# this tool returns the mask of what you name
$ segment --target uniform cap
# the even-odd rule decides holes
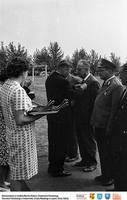
[[[127,63],[125,63],[125,64],[121,66],[121,71],[127,71]]]
[[[100,65],[98,67],[99,69],[103,68],[108,69],[110,69],[114,71],[117,69],[116,65],[110,61],[106,59],[101,59]]]

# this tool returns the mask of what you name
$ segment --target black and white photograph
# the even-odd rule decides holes
[[[0,0],[0,134],[0,192],[19,192],[23,191],[32,192],[94,192],[98,191],[103,192],[127,192],[127,10],[127,0]]]

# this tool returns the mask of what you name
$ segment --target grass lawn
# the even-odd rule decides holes
[[[36,127],[35,129],[37,138],[37,145],[38,155],[39,157],[44,156],[46,156],[48,152],[48,148],[46,147],[48,147],[47,136],[47,121],[45,116],[36,121],[36,124],[35,128]],[[35,81],[34,82],[31,86],[31,91],[34,91],[35,93],[35,97],[36,95],[35,101],[43,105],[46,104],[47,100],[46,98],[45,83],[45,79],[42,77],[35,77]]]

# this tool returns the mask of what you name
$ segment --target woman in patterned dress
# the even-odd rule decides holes
[[[5,182],[8,177],[9,173],[8,156],[8,151],[6,137],[6,128],[4,119],[1,105],[1,99],[0,101],[0,187],[5,188],[7,188]],[[1,70],[0,73],[0,91],[1,89],[1,88],[3,84],[6,79],[5,73],[4,70]]]
[[[36,140],[36,136],[34,130],[35,123],[33,122],[44,115],[35,115],[37,116],[28,115],[26,113],[32,109],[32,104],[31,100],[28,96],[25,91],[20,84],[26,79],[28,71],[29,66],[27,61],[19,57],[15,57],[9,62],[7,66],[7,72],[8,80],[4,84],[1,90],[1,103],[4,117],[7,131],[7,141],[9,149],[9,161],[10,171],[11,187],[11,191],[29,191],[30,189],[28,185],[28,180],[38,173],[38,162],[37,157]],[[44,110],[49,109],[49,106],[45,106]]]

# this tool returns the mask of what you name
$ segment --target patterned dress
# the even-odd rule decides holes
[[[7,132],[7,141],[9,149],[9,159],[10,171],[11,179],[16,180],[27,180],[31,178],[33,176],[37,174],[38,170],[37,154],[36,143],[36,138],[34,130],[35,124],[34,122],[30,123],[26,125],[17,125],[14,116],[14,112],[18,110],[24,110],[24,115],[28,111],[32,109],[32,104],[31,100],[28,96],[25,91],[20,85],[18,82],[11,80],[7,80],[4,84],[1,90],[1,103],[5,120]]]
[[[8,151],[6,137],[6,128],[4,119],[1,105],[1,100],[0,103],[0,165],[4,165],[2,166],[8,165]],[[0,91],[2,86],[0,82]]]

